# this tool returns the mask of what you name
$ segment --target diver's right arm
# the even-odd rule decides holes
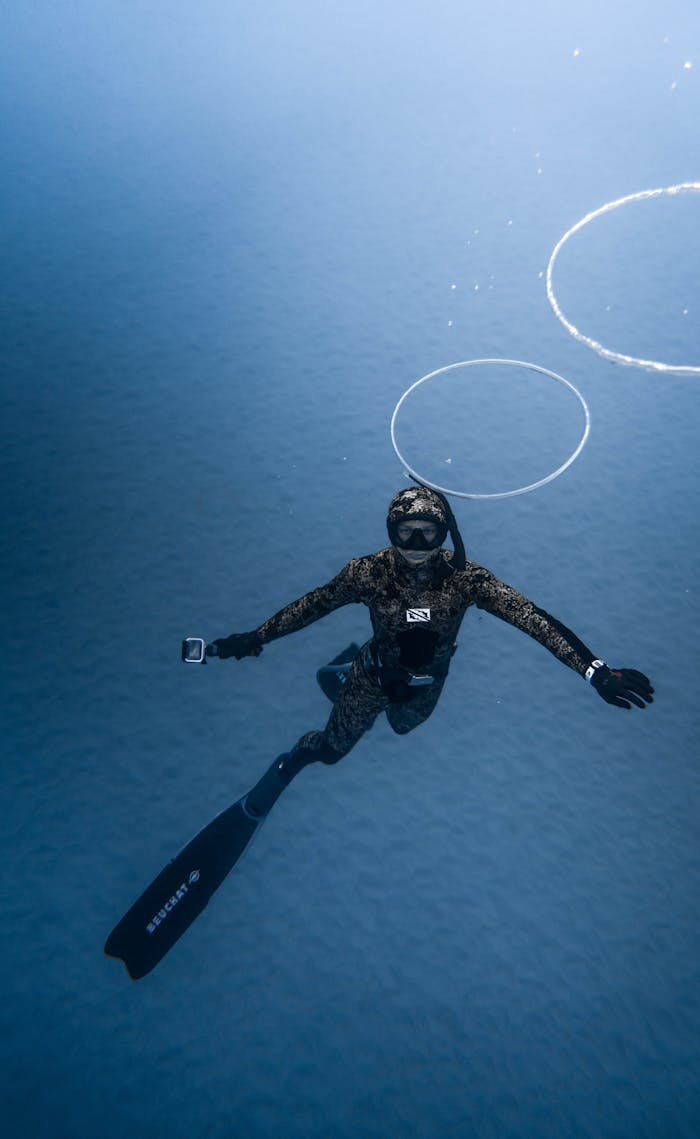
[[[340,573],[327,584],[311,591],[282,609],[252,632],[232,635],[213,642],[217,649],[217,655],[225,659],[231,657],[241,659],[246,656],[258,656],[267,642],[289,634],[303,628],[344,605],[360,601],[357,559],[347,564]]]

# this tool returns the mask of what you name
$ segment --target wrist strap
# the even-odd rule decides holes
[[[585,673],[585,680],[589,683],[591,683],[597,670],[606,666],[605,662],[596,658],[587,669]]]

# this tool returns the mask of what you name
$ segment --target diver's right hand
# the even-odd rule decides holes
[[[239,634],[232,634],[226,638],[217,639],[213,643],[217,656],[223,659],[234,657],[238,660],[248,656],[259,656],[263,648],[263,643],[257,631]]]

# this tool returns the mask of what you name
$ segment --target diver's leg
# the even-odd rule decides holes
[[[266,814],[285,788],[305,765],[315,762],[334,764],[346,755],[371,726],[379,713],[387,707],[388,701],[384,693],[369,680],[358,658],[353,663],[342,691],[333,707],[325,730],[306,732],[289,752],[279,756],[247,796],[244,807],[255,819]]]
[[[424,688],[409,702],[391,704],[383,691],[369,680],[359,659],[355,659],[342,691],[332,710],[324,730],[305,733],[288,753],[281,754],[246,797],[244,809],[256,819],[267,813],[285,788],[303,767],[313,762],[334,764],[347,755],[365,732],[369,730],[380,712],[386,710],[388,721],[395,732],[405,734],[427,719],[434,709],[442,689],[442,683]]]
[[[370,729],[378,714],[387,707],[388,701],[384,693],[368,678],[360,659],[356,658],[353,662],[342,690],[334,705],[324,730],[309,732],[302,736],[290,753],[291,757],[303,758],[304,763],[319,761],[331,765],[348,754],[364,733]]]
[[[416,689],[413,698],[406,702],[390,704],[386,712],[387,718],[392,729],[398,734],[405,734],[411,731],[425,721],[433,712],[441,694],[444,681],[420,689]]]

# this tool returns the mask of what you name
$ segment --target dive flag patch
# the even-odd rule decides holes
[[[430,608],[411,608],[406,611],[406,619],[408,623],[425,622],[430,622]]]

